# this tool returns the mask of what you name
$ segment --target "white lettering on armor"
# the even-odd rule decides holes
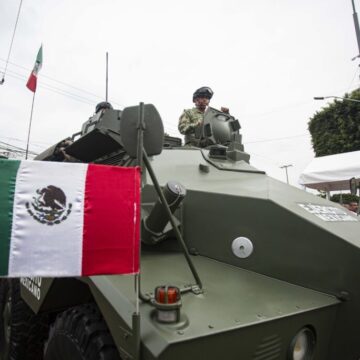
[[[330,206],[326,206],[308,203],[298,203],[298,205],[310,213],[318,217],[324,221],[331,221],[329,222],[340,221],[342,222],[347,221],[358,221],[356,217],[352,216],[344,209],[340,209],[336,207]]]
[[[39,301],[41,297],[41,288],[42,278],[40,277],[21,277],[20,279],[20,283]]]

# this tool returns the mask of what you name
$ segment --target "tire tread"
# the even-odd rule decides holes
[[[57,337],[65,338],[73,344],[84,360],[121,360],[108,329],[100,313],[95,304],[86,304],[66,310],[58,315],[49,332],[49,338],[45,345],[45,360],[52,360],[53,347]]]

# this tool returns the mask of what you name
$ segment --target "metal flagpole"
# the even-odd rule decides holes
[[[135,274],[135,286],[136,304],[136,308],[135,312],[132,317],[132,325],[134,340],[134,351],[135,349],[134,358],[136,360],[140,360],[141,333],[141,329],[140,306],[139,301],[142,296],[141,293],[141,277],[140,272],[137,274]],[[142,174],[143,158],[143,143],[144,121],[144,103],[140,101],[139,106],[138,120],[137,131],[137,164],[140,168]],[[141,240],[140,240],[139,251],[139,259],[141,259]],[[141,220],[140,222],[140,239],[141,239]]]
[[[28,155],[29,143],[31,128],[33,112],[34,102],[36,91],[34,91],[33,96],[31,110],[29,126],[28,132],[27,143],[25,158],[26,159],[28,159]]]

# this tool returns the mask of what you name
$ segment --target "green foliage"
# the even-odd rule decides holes
[[[315,114],[310,120],[308,124],[308,128],[312,137],[312,143],[316,156],[322,156],[360,150],[360,103],[344,100],[335,100],[335,101]],[[348,98],[360,100],[360,89],[353,91],[350,95],[345,94],[344,98]]]
[[[349,193],[345,193],[347,194],[342,194],[342,202],[345,204],[347,204],[351,202],[357,202],[359,201],[359,197],[357,195],[353,195]],[[340,203],[340,193],[338,193],[331,196],[331,201],[335,202]]]

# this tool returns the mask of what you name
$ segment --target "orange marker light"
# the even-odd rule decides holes
[[[178,322],[180,318],[181,294],[179,288],[174,286],[159,286],[155,288],[155,295],[153,303],[157,310],[157,321],[165,323],[171,323]]]

